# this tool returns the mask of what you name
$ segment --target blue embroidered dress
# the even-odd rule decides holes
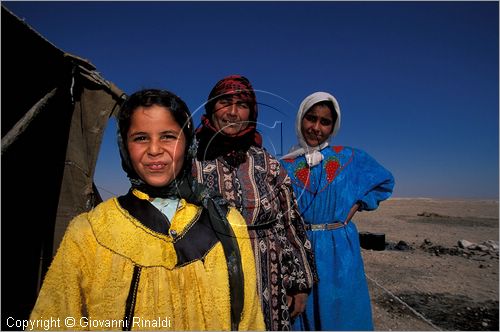
[[[324,224],[345,221],[351,209],[356,202],[361,204],[360,210],[375,210],[381,201],[390,197],[394,184],[393,175],[366,153],[358,149],[336,146],[328,146],[319,151],[323,156],[323,160],[317,165],[309,168],[303,155],[294,158],[281,160],[292,181],[299,208],[306,224]],[[294,328],[298,330],[373,330],[372,318],[370,301],[360,248],[358,231],[352,219],[346,226],[331,230],[308,230],[307,234],[312,244],[315,255],[319,280],[309,296],[306,311],[295,320]]]

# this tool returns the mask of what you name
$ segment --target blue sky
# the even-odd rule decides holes
[[[334,143],[363,149],[394,173],[396,181],[394,197],[477,198],[499,198],[499,10],[497,1],[475,2],[450,1],[440,2],[343,2],[18,2],[2,1],[4,5],[60,49],[89,60],[105,78],[128,94],[143,88],[159,87],[173,91],[186,101],[198,125],[204,103],[214,83],[228,74],[243,74],[251,80],[261,104],[259,112],[259,128],[263,134],[265,147],[273,154],[286,153],[296,141],[294,129],[295,115],[301,100],[314,91],[328,91],[338,99],[342,114],[342,124]],[[106,132],[96,171],[95,180],[103,196],[125,193],[129,184],[121,168],[115,140],[115,124],[112,120]],[[283,132],[282,145],[279,126],[270,129],[276,121],[281,121]]]

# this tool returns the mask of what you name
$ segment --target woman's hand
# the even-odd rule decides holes
[[[287,295],[287,304],[289,308],[290,314],[290,318],[293,319],[299,315],[303,312],[304,312],[306,306],[308,295],[307,293],[298,293],[292,296]]]

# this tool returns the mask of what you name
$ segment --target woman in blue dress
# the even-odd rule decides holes
[[[395,182],[392,174],[366,153],[361,150],[345,146],[331,146],[328,141],[336,135],[340,127],[341,114],[337,100],[330,94],[323,92],[316,92],[304,99],[300,106],[296,120],[296,132],[299,144],[280,160],[292,180],[294,190],[298,200],[299,209],[305,221],[308,236],[312,243],[315,255],[319,279],[308,299],[306,310],[295,322],[294,330],[373,330],[373,325],[370,300],[360,248],[358,231],[351,219],[356,212],[376,209],[381,201],[390,197]]]

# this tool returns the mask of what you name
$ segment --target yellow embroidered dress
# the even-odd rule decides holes
[[[151,218],[151,213],[158,217],[157,210],[146,200],[148,196],[134,190],[125,196],[111,199],[98,205],[94,210],[80,215],[71,222],[49,270],[30,318],[31,321],[53,318],[59,322],[53,329],[132,330],[231,330],[231,308],[228,267],[221,237],[228,234],[217,234],[204,214],[204,209],[182,199],[166,234],[159,233],[143,220]],[[244,279],[241,286],[244,296],[241,300],[241,314],[238,330],[264,330],[264,324],[256,289],[256,275],[253,254],[243,218],[237,211],[231,208],[227,216],[239,248]],[[119,200],[128,196],[128,201]]]

